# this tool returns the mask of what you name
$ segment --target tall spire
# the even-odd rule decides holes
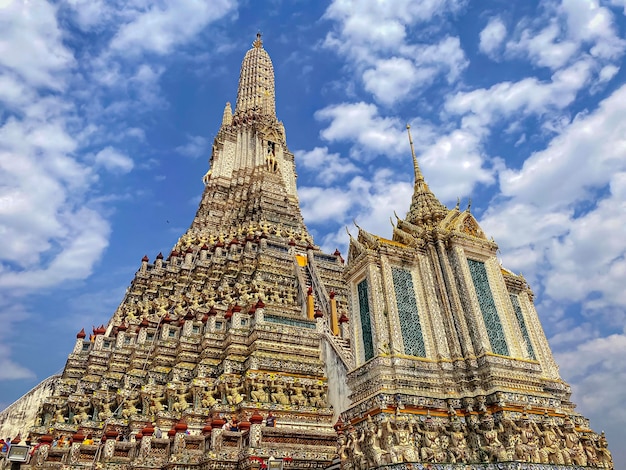
[[[246,54],[243,60],[241,68],[235,115],[251,114],[268,116],[276,120],[275,111],[275,87],[273,67],[270,57],[263,47],[263,43],[261,39],[261,34],[257,33],[256,40],[253,42],[252,47]]]
[[[415,179],[413,196],[411,206],[407,215],[406,220],[412,224],[418,226],[433,226],[444,218],[448,212],[446,207],[440,202],[432,192],[425,181],[420,169],[415,152],[410,130],[410,124],[406,125],[413,161]]]
[[[410,146],[413,161],[415,181],[416,183],[419,181],[424,181],[424,179],[419,166],[415,152],[411,134],[410,131],[410,124],[407,123],[406,127],[408,135]]]

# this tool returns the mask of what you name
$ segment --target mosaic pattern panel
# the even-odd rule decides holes
[[[366,361],[374,357],[374,352],[369,303],[368,292],[368,285],[367,280],[363,280],[358,285],[358,294],[360,314],[365,361]]]
[[[468,259],[469,268],[478,299],[481,311],[487,332],[492,351],[497,354],[509,356],[509,353],[503,329],[496,307],[489,283],[487,273],[484,262]]]
[[[413,356],[426,357],[426,353],[424,343],[421,325],[416,301],[412,277],[410,272],[396,267],[392,267],[392,274],[398,312],[403,340],[405,354]]]
[[[527,327],[524,320],[519,300],[517,295],[511,294],[510,295],[511,300],[515,313],[527,350],[529,357],[536,360],[536,357],[532,345]]]

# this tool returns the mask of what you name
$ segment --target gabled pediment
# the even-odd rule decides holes
[[[487,240],[487,238],[484,232],[472,214],[467,211],[465,211],[447,220],[447,225],[445,228],[451,231],[459,232],[471,237]]]

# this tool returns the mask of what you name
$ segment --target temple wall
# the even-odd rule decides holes
[[[9,437],[14,438],[20,432],[23,440],[27,435],[29,430],[35,423],[37,413],[45,399],[53,394],[57,381],[61,375],[54,375],[44,380],[0,413],[0,435],[4,438]]]
[[[322,343],[322,360],[324,361],[326,374],[328,379],[328,400],[334,411],[333,423],[339,418],[340,413],[348,409],[350,402],[348,398],[351,392],[347,384],[347,372],[345,367],[342,362],[328,342],[324,340]]]

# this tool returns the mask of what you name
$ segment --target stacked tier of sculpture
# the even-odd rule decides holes
[[[259,468],[275,458],[289,469],[339,467],[352,470],[390,466],[404,469],[409,462],[465,468],[515,468],[511,462],[527,462],[530,469],[551,466],[613,468],[605,437],[591,431],[585,418],[574,411],[568,385],[562,381],[533,306],[533,295],[524,278],[500,267],[495,256],[497,245],[486,237],[469,210],[446,209],[426,186],[410,142],[415,167],[415,189],[408,215],[394,223],[391,241],[358,229],[358,237],[351,237],[347,265],[338,251],[331,255],[320,252],[304,225],[297,198],[294,156],[287,148],[283,124],[276,119],[273,67],[259,35],[243,60],[235,113],[227,103],[220,129],[214,141],[203,197],[193,223],[166,258],[160,253],[152,263],[146,256],[120,305],[106,326],[80,332],[63,372],[43,400],[28,434],[37,445],[29,465],[33,468],[108,468],[236,469]],[[4,411],[4,431],[15,409]],[[62,437],[72,444],[51,446]]]

